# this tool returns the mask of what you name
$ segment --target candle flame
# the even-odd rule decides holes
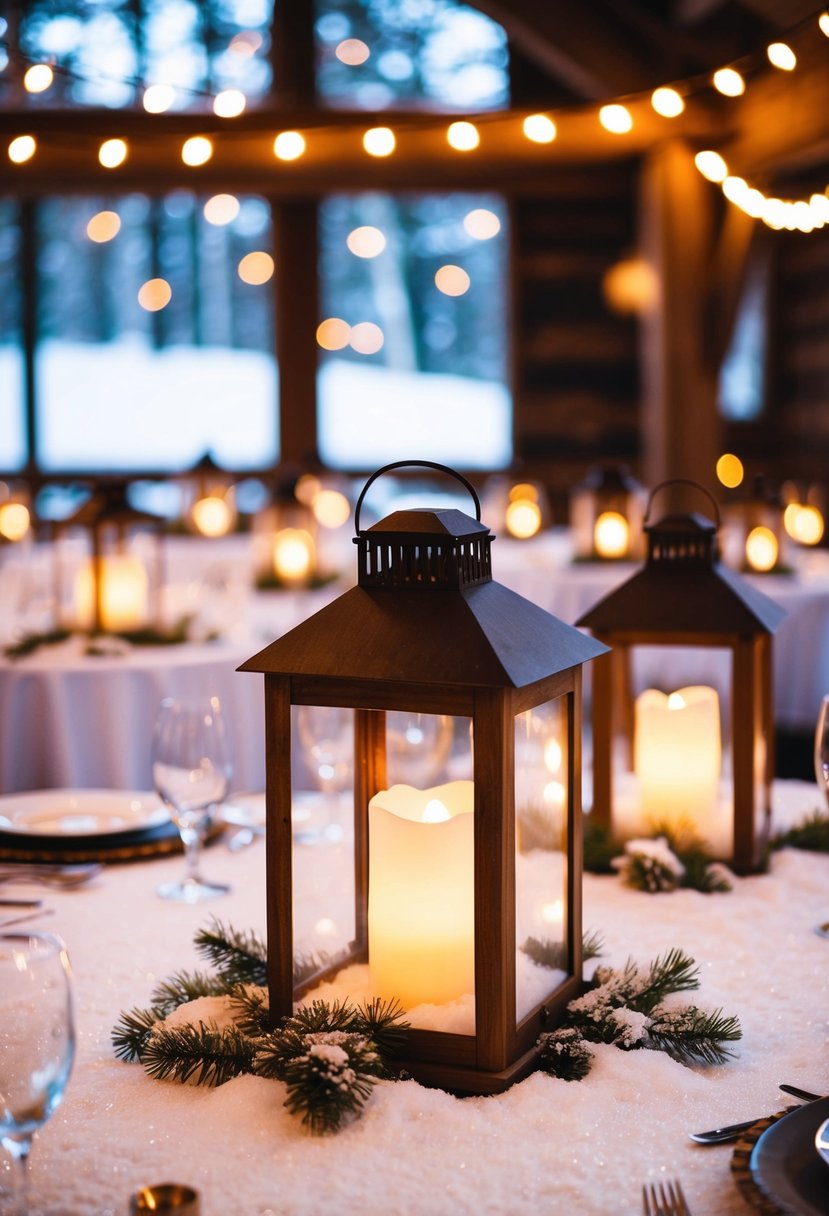
[[[678,710],[686,708],[687,703],[684,697],[678,692],[674,692],[669,695],[667,704],[668,710]]]
[[[437,823],[446,821],[450,819],[450,814],[445,804],[438,799],[431,799],[426,805],[423,811],[422,818],[422,822],[427,823]]]

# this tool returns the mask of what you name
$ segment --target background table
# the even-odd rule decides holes
[[[733,1061],[721,1067],[685,1067],[660,1053],[596,1046],[594,1069],[583,1082],[569,1084],[537,1073],[498,1097],[462,1099],[409,1082],[379,1084],[362,1119],[329,1139],[312,1139],[284,1109],[281,1083],[243,1076],[214,1091],[150,1080],[137,1065],[120,1064],[111,1053],[110,1031],[123,1009],[147,1006],[153,986],[180,968],[205,968],[192,949],[192,934],[214,915],[239,929],[265,930],[264,852],[261,842],[235,855],[219,843],[207,850],[203,868],[210,877],[231,882],[234,891],[222,901],[198,907],[165,903],[154,895],[155,884],[180,872],[181,857],[107,868],[89,888],[46,897],[57,914],[42,924],[63,934],[71,954],[77,987],[78,1056],[63,1104],[36,1138],[31,1160],[34,1216],[123,1216],[130,1193],[144,1185],[176,1180],[200,1189],[203,1216],[331,1216],[332,1212],[378,1216],[531,1216],[572,1213],[576,1216],[639,1216],[644,1179],[680,1176],[694,1216],[744,1216],[749,1211],[730,1177],[731,1146],[700,1148],[686,1133],[776,1111],[791,1103],[776,1088],[782,1080],[828,1094],[827,1011],[829,1007],[829,944],[811,931],[829,912],[829,856],[788,850],[774,855],[770,874],[736,880],[732,893],[706,896],[691,890],[656,896],[624,889],[615,877],[585,877],[585,927],[604,936],[607,963],[620,966],[630,957],[644,964],[676,945],[688,951],[700,965],[702,985],[695,1001],[739,1016],[744,1034]],[[817,788],[777,783],[774,798],[779,816],[817,806]]]

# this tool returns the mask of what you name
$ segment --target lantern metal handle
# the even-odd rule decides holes
[[[363,487],[357,500],[355,508],[355,532],[360,535],[360,510],[367,492],[374,481],[384,474],[393,470],[404,467],[419,467],[432,469],[445,473],[459,481],[469,492],[475,504],[476,519],[479,523],[481,519],[481,511],[479,498],[472,484],[462,475],[448,466],[436,462],[425,460],[404,460],[388,464],[375,471],[369,478]]]
[[[669,486],[684,485],[692,487],[698,490],[707,497],[713,507],[716,527],[719,531],[721,521],[718,504],[711,493],[702,485],[694,480],[683,478],[676,478],[663,481],[653,488],[648,498],[642,525],[647,524],[654,499],[659,491]]]

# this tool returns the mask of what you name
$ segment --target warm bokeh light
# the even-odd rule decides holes
[[[464,218],[463,225],[467,233],[475,239],[480,240],[490,239],[497,235],[501,228],[501,221],[495,213],[487,209],[480,208],[471,210]]]
[[[245,95],[241,90],[231,88],[220,91],[215,97],[213,103],[213,110],[217,117],[228,118],[237,117],[245,111],[247,99]]]
[[[116,168],[125,162],[129,150],[126,141],[119,138],[112,138],[104,141],[99,147],[98,158],[101,165],[106,168]]]
[[[751,188],[746,183],[743,187],[739,187],[731,198],[732,202],[748,215],[754,218],[760,218],[763,213],[765,202],[765,197],[759,189]],[[732,179],[737,182],[743,179]],[[725,193],[725,182],[722,187]]]
[[[753,528],[746,537],[745,548],[746,562],[750,568],[759,572],[767,572],[773,569],[777,563],[779,548],[777,539],[773,531],[765,526],[761,525]]]
[[[509,502],[505,514],[505,526],[507,531],[514,539],[528,539],[537,534],[541,527],[542,515],[541,510],[537,502],[524,498]]]
[[[651,105],[655,112],[664,117],[669,118],[676,117],[684,112],[685,106],[683,98],[676,90],[670,87],[659,87],[653,91],[651,98]]]
[[[137,295],[139,305],[147,311],[152,312],[160,311],[169,303],[172,297],[172,290],[170,285],[164,278],[156,278],[146,281],[140,288]]]
[[[30,512],[24,503],[13,501],[0,504],[0,534],[5,540],[15,543],[23,539],[29,529],[31,521]]]
[[[335,55],[342,63],[348,66],[358,66],[367,61],[370,55],[370,49],[366,43],[359,39],[349,38],[340,42],[335,49]]]
[[[380,229],[372,226],[362,226],[351,230],[346,239],[347,248],[356,256],[368,259],[378,256],[386,247],[386,238]]]
[[[334,489],[322,489],[314,497],[311,504],[314,517],[321,526],[331,529],[340,527],[347,522],[351,513],[350,503],[344,494]]]
[[[213,146],[211,140],[202,136],[195,136],[187,139],[183,145],[181,155],[183,163],[191,167],[198,167],[208,162],[213,154]]]
[[[829,37],[829,11],[823,11],[818,18],[818,24],[821,31],[828,39]]]
[[[113,239],[121,229],[121,219],[115,211],[104,210],[93,215],[87,223],[86,232],[89,239],[96,243],[105,243]]]
[[[208,495],[194,502],[190,512],[193,524],[202,535],[213,538],[226,535],[232,526],[233,520],[233,510],[229,504],[224,498],[217,495]]]
[[[36,150],[37,145],[34,137],[27,135],[22,135],[11,140],[8,147],[8,157],[13,163],[20,164],[24,163],[32,158]]]
[[[215,226],[222,226],[232,222],[238,215],[240,211],[240,204],[238,199],[230,194],[217,194],[208,199],[205,203],[203,209],[203,214],[206,221]]]
[[[351,327],[345,320],[337,317],[331,317],[322,321],[316,329],[316,339],[319,346],[323,349],[331,351],[345,348],[349,343]]]
[[[767,48],[767,56],[771,64],[778,69],[786,71],[792,71],[796,67],[797,61],[795,53],[789,45],[783,42],[778,41],[770,44]]]
[[[735,488],[742,483],[744,476],[744,466],[739,457],[732,453],[724,453],[718,459],[715,467],[716,475],[720,483],[727,488]]]
[[[35,94],[44,92],[53,84],[54,74],[52,68],[46,64],[34,64],[28,68],[23,77],[23,84],[26,91]]]
[[[715,88],[724,96],[734,97],[742,95],[745,90],[745,82],[743,76],[734,68],[723,68],[718,70],[713,74],[712,81]]]
[[[360,322],[352,327],[349,336],[349,345],[357,353],[369,355],[376,353],[382,348],[384,341],[383,331],[373,322]]]
[[[368,129],[364,134],[362,141],[364,149],[368,154],[377,157],[384,157],[392,154],[396,146],[396,138],[393,131],[387,127],[377,127]]]
[[[629,545],[630,531],[628,521],[621,513],[614,511],[604,511],[595,520],[593,538],[595,552],[602,558],[621,558],[627,554]]]
[[[453,264],[446,264],[438,269],[434,276],[434,280],[437,287],[444,295],[455,297],[460,296],[466,293],[470,286],[470,279],[468,273],[460,267]]]
[[[704,150],[697,153],[695,157],[695,164],[697,169],[707,180],[718,183],[723,182],[728,175],[727,163],[720,154],[712,150]]]
[[[762,219],[768,226],[778,230],[786,227],[787,211],[785,202],[779,198],[773,197],[765,199],[761,216]]]
[[[452,148],[459,151],[469,151],[477,148],[480,142],[479,132],[473,123],[466,121],[457,121],[450,124],[447,130],[447,141]]]
[[[809,205],[814,217],[816,224],[820,225],[829,223],[829,197],[824,193],[813,193],[809,200]]]
[[[261,48],[263,41],[262,37],[257,31],[241,31],[235,34],[228,45],[228,50],[235,55],[243,59],[250,58]]]
[[[633,120],[629,110],[623,105],[615,103],[602,106],[599,112],[599,121],[605,130],[614,134],[625,134],[633,128]]]
[[[722,191],[726,198],[733,203],[739,206],[747,194],[750,188],[747,183],[743,178],[729,174],[722,182]]]
[[[294,488],[294,495],[297,500],[307,506],[311,506],[314,499],[321,490],[322,486],[320,479],[316,474],[310,473],[304,473],[298,479]]]
[[[274,573],[284,582],[290,584],[300,584],[307,580],[312,571],[315,558],[315,547],[312,535],[306,529],[285,528],[276,533],[274,539],[272,557]]]
[[[523,125],[524,136],[533,142],[541,144],[547,144],[555,141],[557,130],[555,122],[546,114],[538,113],[527,116],[524,120]]]
[[[659,292],[659,284],[658,277],[650,263],[643,258],[634,256],[622,260],[616,263],[607,270],[602,280],[602,291],[609,308],[621,315],[633,315],[647,313],[656,303]]]
[[[292,161],[301,157],[306,149],[306,140],[300,132],[292,130],[279,133],[275,138],[273,146],[274,155],[279,159],[285,161]]]
[[[508,494],[508,501],[528,500],[534,502],[538,502],[539,498],[538,488],[531,483],[518,483],[509,488]]]
[[[822,539],[824,531],[824,520],[822,514],[816,506],[795,502],[789,504],[785,509],[783,519],[785,530],[791,538],[803,545],[815,545]]]
[[[173,104],[177,93],[172,86],[165,84],[154,84],[147,87],[144,91],[142,101],[143,107],[146,112],[155,114],[166,112]]]
[[[275,267],[273,257],[265,251],[254,251],[245,255],[238,264],[237,271],[240,279],[250,285],[260,285],[265,283],[273,276]]]

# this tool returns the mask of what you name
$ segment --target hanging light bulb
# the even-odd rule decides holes
[[[651,97],[651,104],[654,111],[664,117],[671,118],[676,117],[684,111],[685,105],[683,98],[676,90],[670,87],[661,87],[654,90]]]
[[[601,107],[599,114],[599,120],[602,126],[609,132],[615,134],[625,134],[633,128],[633,120],[629,110],[622,104],[609,104]]]
[[[712,150],[704,150],[697,153],[695,157],[695,164],[700,173],[708,180],[714,182],[723,182],[728,175],[728,167],[723,157],[718,153]]]
[[[795,53],[789,45],[783,42],[773,42],[767,48],[767,57],[772,65],[781,70],[788,71],[792,71],[796,66],[797,61]]]
[[[717,70],[714,74],[712,79],[715,88],[724,96],[734,97],[742,95],[745,90],[745,82],[743,77],[736,69],[728,67]]]

